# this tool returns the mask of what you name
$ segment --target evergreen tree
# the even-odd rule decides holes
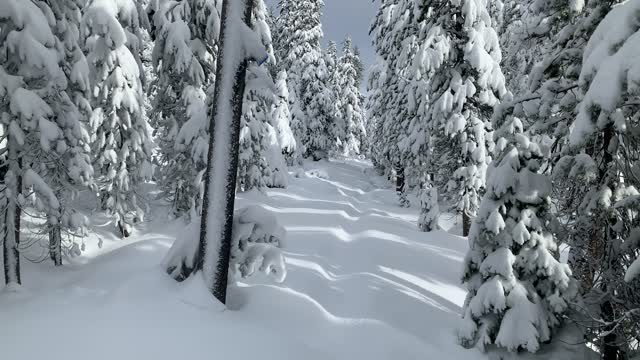
[[[459,3],[443,4],[433,8],[434,12],[427,12],[423,29],[418,37],[421,49],[417,65],[429,83],[429,94],[433,100],[431,119],[441,119],[435,136],[448,137],[460,146],[457,150],[447,146],[434,146],[434,158],[453,162],[461,165],[453,172],[453,179],[446,190],[457,204],[457,209],[463,216],[463,234],[467,236],[471,223],[471,219],[475,216],[485,184],[485,174],[487,165],[491,160],[489,152],[493,146],[490,120],[493,110],[500,100],[508,96],[500,66],[501,54],[497,35],[488,12],[486,3],[474,0],[469,0]]]
[[[346,124],[343,117],[341,116],[338,101],[338,96],[340,92],[339,85],[340,87],[340,63],[338,57],[338,53],[337,44],[333,41],[329,41],[326,49],[324,53],[324,57],[327,68],[328,75],[327,80],[327,86],[332,95],[335,100],[332,105],[332,120],[329,128],[330,140],[335,143],[335,150],[338,155],[343,155],[343,148],[347,138],[346,129]]]
[[[282,154],[286,155],[288,159],[295,151],[297,144],[290,126],[291,116],[289,109],[289,95],[287,82],[288,76],[286,70],[278,71],[276,82],[276,92],[277,98],[272,111],[271,118],[273,122],[272,124],[276,131],[278,143],[280,146]]]
[[[134,222],[143,220],[144,212],[140,206],[137,191],[138,185],[143,181],[150,178],[151,172],[150,162],[152,147],[148,125],[144,116],[144,101],[140,57],[140,15],[134,1],[126,0],[114,3],[108,0],[92,0],[83,14],[82,29],[91,76],[93,110],[90,122],[92,137],[92,150],[95,155],[94,164],[100,184],[102,206],[116,215],[116,223],[123,237],[129,236]]]
[[[278,43],[287,45],[279,49],[279,57],[282,64],[282,68],[288,71],[289,78],[290,108],[292,115],[291,127],[298,142],[298,153],[304,157],[312,157],[317,160],[326,158],[335,145],[331,138],[330,131],[333,109],[333,97],[327,84],[329,75],[320,44],[323,34],[320,21],[324,4],[322,0],[282,0],[279,5],[280,12],[278,29],[281,35]]]
[[[243,114],[240,126],[238,172],[237,188],[241,191],[247,191],[251,189],[264,189],[273,177],[272,172],[266,156],[270,149],[271,142],[269,118],[270,114],[268,103],[272,102],[273,93],[264,89],[265,78],[270,75],[263,69],[251,64],[247,73],[246,85],[243,103]]]
[[[59,62],[67,80],[67,89],[57,94],[58,98],[53,100],[51,105],[58,125],[62,131],[64,140],[59,143],[60,149],[65,148],[57,162],[46,167],[42,175],[54,192],[59,201],[60,207],[59,212],[49,213],[47,217],[47,225],[49,236],[49,254],[56,267],[62,265],[62,256],[65,249],[69,255],[77,252],[79,246],[75,241],[62,239],[64,234],[70,234],[69,238],[85,236],[86,219],[70,205],[79,190],[86,189],[93,185],[93,168],[91,162],[90,136],[86,127],[91,113],[90,94],[89,68],[81,47],[79,33],[81,21],[81,11],[85,1],[71,0],[62,0],[49,3],[57,25],[53,28],[57,41],[56,47],[60,54]]]
[[[74,229],[82,226],[83,222],[65,203],[75,187],[91,183],[92,170],[88,161],[86,143],[88,136],[82,124],[82,111],[87,109],[81,94],[75,94],[86,86],[86,64],[83,57],[77,51],[77,14],[75,4],[66,1],[55,3],[52,9],[45,1],[31,1],[20,2],[0,1],[0,27],[3,31],[0,40],[0,117],[3,129],[2,166],[3,177],[2,204],[3,227],[2,234],[4,271],[6,284],[20,284],[20,233],[22,209],[30,204],[47,217],[46,232],[53,234],[51,255],[56,265],[61,265],[61,229]],[[57,21],[59,26],[52,27]]]
[[[354,64],[356,71],[356,85],[359,89],[362,84],[363,84],[365,72],[365,66],[362,60],[359,47],[358,46],[354,46],[353,48]]]
[[[439,214],[439,207],[437,201],[438,201],[437,188],[433,186],[425,180],[423,187],[420,194],[420,203],[421,207],[420,214],[418,221],[418,227],[421,231],[426,232],[434,231],[439,229],[438,220]]]
[[[344,127],[344,133],[346,136],[342,139],[342,151],[344,155],[357,155],[366,153],[368,149],[368,143],[365,126],[365,115],[360,103],[361,97],[358,82],[358,75],[357,64],[359,61],[353,52],[351,39],[347,37],[344,42],[343,46],[342,55],[340,58],[337,71],[336,102],[338,110],[337,117],[341,119],[338,123]]]
[[[549,148],[531,141],[522,131],[520,119],[514,118],[505,126],[508,136],[507,145],[490,169],[486,193],[482,201],[478,217],[474,220],[469,237],[470,248],[465,259],[463,279],[469,291],[463,310],[464,325],[459,332],[459,340],[466,347],[476,346],[483,350],[499,347],[512,351],[526,350],[536,352],[542,343],[550,340],[554,332],[560,325],[576,290],[568,265],[560,262],[557,242],[550,227],[554,223],[551,212],[551,180],[541,172],[549,155]]]
[[[158,76],[155,86],[157,90],[153,105],[152,116],[159,147],[158,161],[161,173],[159,183],[166,196],[172,203],[174,212],[178,215],[198,216],[201,210],[202,188],[201,179],[206,163],[208,125],[205,100],[207,89],[214,83],[214,71],[217,55],[218,30],[220,25],[220,13],[219,6],[215,0],[184,0],[178,1],[158,0],[151,3],[150,10],[153,14],[155,43],[153,54],[153,63]]]
[[[418,2],[411,0],[383,1],[371,29],[376,51],[384,63],[385,71],[384,83],[379,83],[381,103],[379,119],[375,120],[378,130],[372,141],[379,148],[374,151],[380,159],[376,162],[383,165],[389,175],[393,169],[397,172],[406,172],[408,185],[403,187],[406,191],[419,186],[419,181],[425,173],[433,172],[434,166],[430,165],[430,140],[437,125],[432,119],[430,112],[431,95],[427,93],[428,75],[420,72],[419,63],[414,64],[414,59],[425,58],[419,53],[425,49],[419,46],[420,31],[425,31],[425,25]],[[406,194],[402,192],[400,198],[401,203],[405,203]]]
[[[640,1],[633,0],[612,8],[599,23],[584,47],[580,74],[577,83],[580,90],[576,117],[568,137],[568,145],[554,169],[554,175],[558,182],[565,179],[580,183],[581,192],[569,194],[576,198],[564,200],[577,204],[573,208],[575,219],[571,224],[570,231],[572,249],[569,260],[579,277],[584,300],[593,313],[587,315],[604,321],[605,326],[590,329],[588,339],[598,345],[604,359],[619,359],[629,352],[639,332],[640,284],[623,280],[639,254],[637,233],[638,189],[640,185],[637,175],[638,157],[638,135],[633,129],[638,127],[638,85],[640,81],[640,69],[631,59],[636,57],[640,48],[638,38],[640,31]],[[602,16],[601,8],[590,10],[588,6],[585,10],[590,16],[584,20],[584,26],[590,26],[594,16]]]

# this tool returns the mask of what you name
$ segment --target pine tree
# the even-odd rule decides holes
[[[220,47],[220,59],[217,63],[215,88],[210,113],[211,123],[214,127],[210,133],[205,180],[205,187],[199,239],[189,238],[174,244],[164,264],[168,273],[177,280],[181,281],[201,271],[206,286],[220,302],[225,303],[229,269],[231,264],[233,240],[232,233],[236,183],[238,171],[239,142],[248,59],[259,61],[264,58],[266,52],[259,33],[255,33],[247,24],[251,24],[255,4],[254,0],[240,1],[223,0],[221,14]]]
[[[577,83],[580,90],[576,117],[568,137],[568,144],[554,169],[554,175],[558,182],[565,179],[580,183],[580,192],[571,194],[576,198],[567,200],[577,204],[573,208],[575,219],[571,224],[572,248],[570,262],[579,277],[585,303],[596,309],[595,313],[590,315],[605,322],[606,326],[590,328],[591,341],[598,345],[604,359],[619,359],[632,348],[639,330],[640,286],[637,282],[624,282],[625,275],[639,253],[637,234],[638,225],[637,216],[638,207],[637,148],[638,135],[632,129],[637,127],[639,105],[637,99],[640,69],[631,59],[636,57],[640,48],[637,38],[640,33],[639,17],[640,1],[634,0],[612,8],[599,23],[582,51],[581,71]],[[583,20],[583,26],[590,27],[595,16],[602,18],[602,7],[584,9],[590,16]]]
[[[293,154],[297,146],[296,140],[290,127],[291,115],[289,108],[289,95],[287,82],[288,76],[286,70],[278,72],[276,80],[276,92],[277,98],[272,111],[271,118],[273,122],[272,124],[276,131],[278,143],[280,146],[282,154],[286,155],[288,160]]]
[[[47,214],[47,222],[50,257],[56,266],[62,265],[63,249],[72,252],[79,248],[78,244],[72,241],[64,241],[63,235],[68,233],[82,237],[86,231],[86,219],[71,206],[71,202],[79,191],[93,186],[93,168],[91,162],[90,136],[86,127],[91,113],[90,94],[89,68],[81,47],[79,33],[81,21],[81,11],[84,1],[72,0],[51,1],[51,10],[56,22],[54,34],[58,40],[56,48],[59,52],[61,67],[67,79],[67,88],[58,94],[58,98],[51,102],[56,121],[62,132],[64,140],[60,140],[59,147],[63,150],[56,164],[50,164],[45,170],[41,165],[42,176],[52,189],[59,201],[60,206],[59,211]]]
[[[134,2],[130,0],[120,1],[114,5],[110,0],[92,0],[83,14],[82,29],[89,66],[91,71],[92,99],[93,110],[90,121],[92,136],[92,151],[95,155],[94,164],[100,184],[102,206],[116,215],[116,223],[122,236],[129,236],[134,222],[142,220],[144,215],[137,192],[138,185],[143,181],[150,178],[151,172],[150,162],[152,147],[150,139],[149,127],[144,118],[144,103],[140,56],[140,15]]]
[[[509,96],[505,87],[505,80],[500,67],[501,53],[497,36],[485,3],[474,0],[469,0],[459,3],[443,4],[427,14],[426,23],[418,38],[421,44],[420,62],[413,66],[420,66],[423,75],[429,83],[429,94],[433,100],[431,119],[443,119],[434,136],[448,137],[461,147],[452,150],[450,146],[434,148],[434,157],[447,161],[454,161],[460,165],[453,174],[454,179],[446,190],[451,193],[463,218],[463,234],[467,236],[471,223],[471,219],[475,216],[484,187],[486,168],[491,159],[489,151],[493,147],[490,120],[493,110],[500,100]]]
[[[430,113],[431,97],[428,93],[428,74],[422,73],[418,63],[413,60],[426,57],[420,54],[426,50],[420,46],[420,31],[424,31],[426,26],[422,17],[420,3],[412,0],[401,1],[383,1],[371,29],[377,53],[383,62],[384,72],[384,82],[378,81],[380,103],[378,119],[369,121],[377,122],[377,130],[372,141],[377,148],[372,152],[379,158],[376,162],[382,165],[387,173],[391,173],[393,168],[397,172],[406,172],[407,185],[403,188],[407,191],[420,186],[419,181],[423,174],[433,172],[434,166],[430,165],[430,141],[435,125]],[[405,203],[406,193],[401,193],[400,203]]]
[[[357,65],[359,61],[354,54],[351,40],[348,36],[344,41],[342,55],[340,58],[337,71],[336,102],[338,110],[337,117],[342,120],[338,123],[344,126],[344,132],[346,136],[342,140],[342,151],[344,155],[357,155],[366,153],[368,149],[368,143],[365,126],[365,115],[360,102],[361,96],[358,84],[358,72]]]
[[[248,69],[243,104],[243,113],[240,127],[238,171],[237,188],[241,191],[247,191],[253,189],[264,189],[271,180],[273,176],[270,166],[265,155],[270,151],[271,142],[269,118],[270,114],[268,105],[272,100],[272,94],[268,89],[264,89],[265,79],[271,76],[264,70],[252,64]]]
[[[283,68],[288,71],[289,78],[290,108],[292,115],[291,127],[298,142],[298,151],[302,157],[311,157],[317,160],[327,158],[335,145],[331,138],[330,131],[333,109],[333,98],[328,85],[328,72],[320,44],[323,35],[320,21],[324,4],[322,0],[282,0],[279,5],[280,11],[278,30],[281,34],[279,43],[288,45],[279,49],[279,58]]]
[[[542,343],[550,340],[555,330],[562,324],[563,318],[576,291],[576,287],[568,265],[560,262],[557,242],[550,227],[554,221],[551,211],[551,181],[542,171],[549,155],[549,148],[531,141],[527,135],[522,133],[522,125],[519,119],[513,118],[505,127],[508,138],[505,148],[490,169],[486,193],[483,197],[478,217],[474,220],[469,237],[470,247],[466,257],[463,278],[469,291],[463,310],[464,323],[459,332],[459,341],[466,347],[478,346],[482,351],[498,347],[513,351],[525,350],[536,352]]]
[[[362,60],[359,47],[354,45],[353,50],[353,54],[355,62],[354,64],[356,71],[356,85],[359,89],[362,84],[363,84],[365,72],[365,66]]]
[[[77,28],[74,4],[67,2],[57,2],[53,8],[43,1],[0,1],[0,26],[3,30],[0,40],[0,116],[3,125],[2,134],[5,142],[2,151],[3,193],[2,206],[3,226],[2,237],[5,280],[6,284],[20,284],[20,235],[22,208],[31,205],[47,216],[46,232],[59,235],[62,229],[72,229],[83,225],[60,198],[72,194],[74,187],[91,182],[92,169],[88,162],[86,145],[87,133],[81,123],[82,117],[81,108],[86,109],[82,96],[74,93],[86,86],[86,66],[81,55],[77,53],[77,38],[72,38]],[[57,266],[61,264],[60,236],[52,239],[52,256]]]
[[[327,67],[328,76],[326,82],[328,89],[331,93],[336,101],[333,102],[332,107],[331,120],[329,128],[330,140],[335,143],[336,147],[335,148],[336,155],[344,155],[344,145],[347,139],[346,126],[344,119],[344,117],[340,116],[340,111],[338,101],[338,96],[340,92],[340,72],[339,74],[340,63],[338,57],[338,53],[337,44],[330,39],[324,52],[324,60]]]
[[[208,124],[206,116],[206,91],[214,82],[215,65],[217,57],[218,30],[220,25],[220,8],[215,0],[187,0],[175,1],[160,0],[152,3],[150,9],[153,14],[155,43],[153,54],[153,63],[158,76],[155,86],[158,90],[154,100],[152,117],[159,144],[160,185],[171,202],[176,215],[198,216],[201,211],[202,188],[201,179],[206,163]]]
[[[286,187],[288,174],[286,163],[283,154],[282,146],[279,142],[280,137],[293,136],[286,120],[273,118],[273,108],[277,106],[277,90],[267,66],[261,66],[251,65],[248,70],[240,135],[240,144],[238,189],[245,191],[255,188],[260,189],[267,187]],[[271,30],[268,22],[269,15],[263,1],[255,1],[253,13],[252,27],[268,53],[268,59],[269,63],[275,63],[272,44]]]
[[[418,227],[421,231],[426,232],[434,231],[439,229],[438,220],[439,216],[439,212],[437,188],[433,186],[425,179],[423,187],[420,194],[420,203],[421,207],[420,214],[418,221]]]

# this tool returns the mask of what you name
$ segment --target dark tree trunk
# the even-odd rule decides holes
[[[131,235],[130,234],[126,227],[124,222],[121,220],[120,219],[117,223],[118,228],[120,232],[121,237],[123,238],[127,238]]]
[[[55,266],[62,266],[62,243],[61,230],[60,226],[56,224],[50,227],[49,234],[49,250],[50,256]]]
[[[14,140],[9,138],[9,148],[8,161],[10,161],[9,170],[11,174],[10,178],[5,177],[5,185],[11,190],[12,196],[7,199],[7,206],[5,216],[3,249],[3,253],[5,280],[6,284],[14,283],[15,284],[21,284],[20,261],[19,246],[20,240],[21,210],[17,201],[18,196],[21,192],[22,187],[21,166],[21,161],[17,149],[17,145]]]
[[[237,0],[223,0],[220,35],[219,58],[217,64],[214,94],[210,116],[212,120],[210,127],[210,137],[203,203],[200,238],[195,267],[203,270],[205,280],[212,294],[222,303],[226,303],[226,297],[231,246],[239,145],[239,137],[247,63],[246,59],[239,61],[236,68],[226,68],[225,64],[228,56],[233,56],[233,47],[240,45],[226,43],[227,24],[232,2]],[[244,22],[250,24],[254,0],[245,0]],[[226,76],[234,76],[233,89],[225,88]],[[224,126],[231,126],[230,136],[226,138],[216,131],[225,131]],[[217,253],[207,253],[218,241],[219,245]],[[210,221],[210,211],[212,216],[222,217],[222,221]],[[230,118],[223,116],[225,109],[231,109]],[[226,169],[226,174],[215,173],[214,169]],[[214,183],[215,180],[225,182],[224,187]],[[227,145],[216,143],[218,141],[228,141]],[[226,96],[231,89],[231,97]],[[215,175],[225,177],[216,179]],[[217,211],[225,213],[214,213]]]
[[[406,196],[406,183],[405,179],[404,168],[398,165],[396,168],[396,193],[398,197],[399,205],[402,207],[409,207],[409,202]]]
[[[617,343],[617,336],[614,329],[615,324],[610,324],[612,325],[607,325],[604,329],[605,332],[609,332],[603,337],[602,354],[602,360],[619,360],[619,346]],[[612,322],[614,319],[614,310],[612,304],[610,300],[606,300],[601,306],[602,316],[603,320],[607,322]]]
[[[463,236],[466,237],[468,236],[470,231],[472,219],[469,215],[468,211],[465,208],[462,212],[463,232]]]

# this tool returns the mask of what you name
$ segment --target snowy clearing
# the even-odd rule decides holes
[[[157,207],[130,240],[117,240],[115,227],[105,219],[93,217],[93,231],[82,256],[60,269],[54,269],[49,262],[38,264],[24,262],[25,287],[16,292],[2,291],[0,298],[0,323],[12,325],[0,327],[0,346],[6,359],[86,359],[89,354],[91,359],[169,359],[198,357],[215,351],[239,359],[412,359],[480,359],[485,357],[476,350],[465,350],[455,344],[454,331],[466,293],[459,285],[459,273],[467,245],[466,239],[440,231],[427,234],[416,231],[417,208],[404,209],[397,207],[395,194],[383,179],[371,175],[370,164],[355,161],[306,163],[304,175],[292,179],[288,190],[270,190],[265,194],[254,192],[239,195],[237,208],[256,203],[274,213],[287,230],[286,256],[288,274],[284,284],[275,284],[266,277],[255,278],[230,290],[231,302],[236,311],[221,311],[201,284],[190,282],[179,284],[164,274],[159,264],[175,238],[185,231],[180,221],[166,222],[166,208]],[[38,346],[28,346],[29,339],[38,339]],[[100,250],[97,246],[98,236],[105,242]],[[446,222],[440,224],[446,229],[452,226]]]

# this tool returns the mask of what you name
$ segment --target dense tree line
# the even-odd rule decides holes
[[[638,350],[640,295],[637,224],[638,175],[637,171],[638,81],[640,70],[631,58],[638,55],[639,1],[591,1],[497,1],[383,0],[370,31],[380,60],[369,76],[367,108],[372,160],[382,173],[406,176],[406,186],[398,186],[401,193],[413,189],[420,191],[421,215],[418,227],[426,232],[437,228],[438,207],[461,214],[464,235],[469,237],[470,249],[465,260],[463,281],[470,290],[464,308],[464,324],[458,333],[461,345],[494,351],[535,352],[569,327],[580,332],[584,343],[594,346],[604,359],[626,359]],[[570,246],[567,262],[560,262],[560,242]]]
[[[20,255],[34,240],[20,244],[21,226],[25,218],[39,217],[37,242],[49,249],[47,254],[58,267],[66,256],[75,256],[82,250],[82,239],[87,230],[87,218],[76,210],[78,195],[94,194],[95,207],[112,216],[115,230],[121,237],[129,237],[137,224],[144,221],[148,195],[143,184],[154,180],[175,217],[183,218],[188,223],[198,223],[202,213],[211,134],[214,126],[213,101],[223,22],[223,1],[217,0],[29,0],[21,1],[1,0],[0,5],[0,59],[1,181],[2,239],[6,284],[20,284]],[[366,153],[367,145],[360,89],[364,70],[356,50],[348,38],[344,41],[342,55],[334,52],[335,59],[328,65],[324,62],[330,51],[322,48],[322,0],[281,2],[277,16],[260,0],[248,3],[250,31],[264,53],[248,62],[242,99],[237,170],[237,191],[287,186],[288,166],[298,166],[304,158],[326,159],[330,156],[354,156]],[[185,276],[183,257],[176,257],[178,272]]]

